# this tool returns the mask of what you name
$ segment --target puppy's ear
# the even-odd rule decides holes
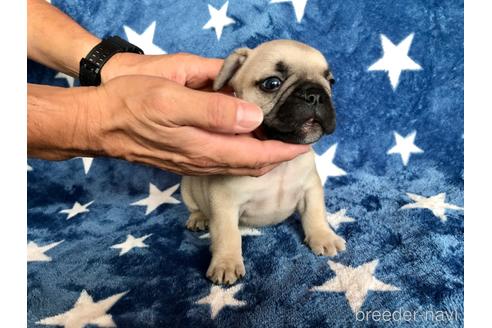
[[[244,62],[247,58],[251,49],[247,48],[238,48],[231,54],[226,58],[222,67],[214,81],[213,88],[216,92],[217,91],[224,87],[234,75]]]

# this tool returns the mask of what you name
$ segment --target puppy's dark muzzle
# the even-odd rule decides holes
[[[292,91],[291,97],[295,97],[304,102],[304,110],[309,117],[307,119],[304,124],[307,125],[311,125],[314,123],[320,124],[325,134],[331,134],[335,129],[336,125],[335,110],[331,99],[324,89],[319,86],[318,84],[306,83]]]
[[[275,139],[287,142],[296,143],[312,143],[318,140],[324,134],[331,134],[335,128],[335,110],[328,92],[322,85],[313,83],[309,81],[304,81],[286,90],[276,108],[266,115],[262,126],[262,130],[268,139]]]

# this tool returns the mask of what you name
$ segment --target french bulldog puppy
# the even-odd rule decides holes
[[[237,176],[186,176],[182,178],[181,191],[183,200],[191,214],[185,226],[192,230],[203,230],[208,227],[210,232],[212,258],[206,275],[215,283],[233,284],[239,278],[246,274],[242,255],[239,225],[261,226],[279,223],[298,210],[300,214],[306,242],[315,254],[333,256],[345,249],[345,241],[334,233],[327,223],[323,187],[315,167],[314,154],[312,148],[309,152],[281,164],[261,177]],[[261,44],[254,49],[244,48],[237,49],[226,59],[214,83],[214,90],[219,90],[227,84],[233,88],[237,96],[262,108],[265,117],[259,131],[264,138],[280,140],[288,143],[309,144],[316,142],[324,134],[331,134],[335,128],[335,112],[332,100],[332,86],[334,80],[326,59],[319,51],[305,44],[289,40],[276,40]]]

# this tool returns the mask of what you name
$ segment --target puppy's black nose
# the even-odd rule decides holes
[[[325,91],[321,87],[311,84],[305,84],[295,90],[294,94],[298,97],[302,99],[311,106],[317,106],[315,105],[325,104],[327,95]]]
[[[307,94],[306,98],[306,102],[311,105],[318,105],[320,102],[320,97],[321,95],[317,93],[313,92],[312,92],[308,94]]]

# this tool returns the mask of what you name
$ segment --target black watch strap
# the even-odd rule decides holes
[[[144,54],[142,50],[136,46],[117,36],[111,36],[102,41],[92,49],[86,57],[81,59],[79,70],[79,78],[81,86],[98,86],[101,82],[101,77],[100,73],[103,66],[114,54],[122,52],[128,52],[140,54]]]

